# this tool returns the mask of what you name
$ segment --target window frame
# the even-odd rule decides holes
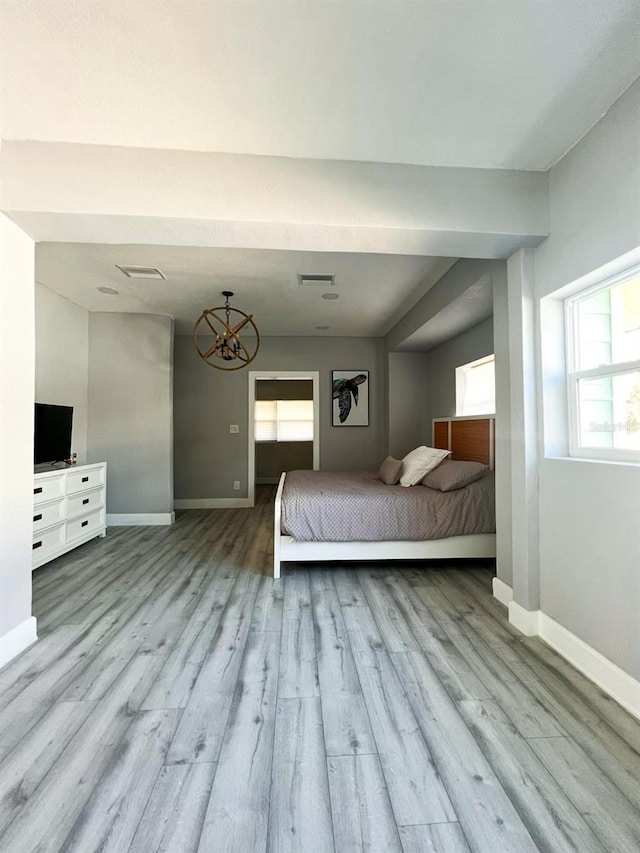
[[[565,346],[569,442],[569,457],[632,463],[640,463],[640,451],[626,448],[609,448],[587,447],[580,443],[580,413],[578,401],[578,389],[580,380],[587,379],[610,378],[617,375],[640,369],[640,359],[584,369],[576,369],[578,335],[578,303],[590,298],[640,274],[640,263],[626,268],[568,296],[564,300]]]

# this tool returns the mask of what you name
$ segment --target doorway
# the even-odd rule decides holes
[[[278,403],[277,396],[284,397],[282,409],[286,418],[287,402],[295,402],[290,398],[301,395],[296,393],[263,393],[265,387],[276,388],[280,382],[292,382],[291,389],[305,387],[295,383],[310,383],[312,410],[312,421],[304,428],[312,431],[311,443],[312,447],[311,460],[313,470],[319,470],[319,372],[315,371],[302,372],[294,371],[255,371],[249,373],[248,406],[249,419],[248,438],[248,495],[251,507],[255,504],[256,465],[257,447],[264,443],[256,441],[256,402],[265,397],[277,397],[271,402]],[[261,457],[263,464],[273,467],[281,453],[274,445],[278,444],[278,428],[284,433],[285,443],[288,436],[286,420],[278,424],[278,407],[274,406],[275,417],[273,433],[265,443],[272,446],[265,451],[261,446]],[[292,459],[298,460],[304,457],[299,452],[290,454]],[[268,431],[268,425],[260,425],[259,429],[266,435]],[[310,395],[306,392],[301,392],[307,400]],[[301,467],[298,463],[292,467]],[[261,387],[258,383],[266,383]],[[294,437],[294,442],[300,440]]]

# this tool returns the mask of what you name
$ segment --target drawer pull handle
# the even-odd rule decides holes
[[[82,504],[84,505],[88,504],[90,500],[89,498],[85,498],[84,500],[83,498]]]
[[[33,516],[33,521],[35,522],[41,520],[43,516],[42,517],[42,513],[38,514]]]
[[[32,550],[34,550],[41,547],[42,545],[42,541],[37,541],[39,542],[33,543],[32,548]]]
[[[34,495],[42,493],[43,489],[43,487],[39,487],[34,489]]]
[[[89,481],[89,477],[87,476],[83,477],[82,478],[82,482],[84,483]]]
[[[81,523],[81,527],[86,527],[90,521],[86,520]]]

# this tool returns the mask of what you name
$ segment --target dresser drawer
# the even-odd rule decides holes
[[[63,521],[65,517],[65,512],[64,499],[45,504],[35,504],[33,512],[33,531],[35,533],[42,529]]]
[[[105,462],[92,462],[85,465],[48,468],[48,466],[34,471],[33,499],[33,511],[32,568],[36,569],[57,558],[97,536],[104,536],[106,531],[106,480],[107,466]]]
[[[64,495],[65,483],[65,478],[64,474],[34,478],[33,495],[34,504],[37,504],[55,499]]]
[[[104,484],[104,467],[97,467],[95,468],[85,468],[75,471],[69,471],[67,475],[67,485],[66,490],[69,495],[100,486]]]
[[[56,553],[64,546],[65,538],[65,527],[63,523],[54,528],[51,528],[34,535],[32,544],[33,562],[44,562],[49,559],[51,555]]]
[[[67,517],[71,518],[81,514],[84,515],[93,510],[104,507],[104,498],[105,492],[104,488],[100,488],[84,493],[80,493],[69,497],[67,501]]]
[[[70,542],[100,529],[104,526],[102,510],[98,510],[88,515],[79,517],[67,522],[66,527],[66,541]]]

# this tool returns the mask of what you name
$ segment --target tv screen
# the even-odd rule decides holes
[[[68,460],[71,455],[71,444],[73,408],[68,406],[35,403],[34,464],[38,464]]]

